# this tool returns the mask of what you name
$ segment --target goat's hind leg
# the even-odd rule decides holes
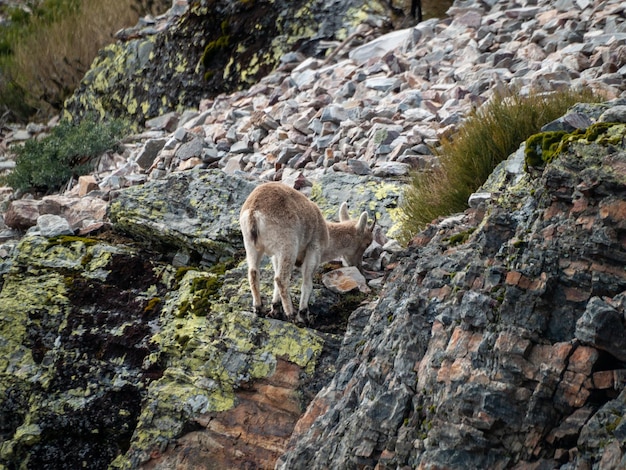
[[[287,319],[291,319],[293,315],[293,306],[289,290],[291,276],[294,264],[292,260],[284,256],[272,256],[272,262],[274,269],[274,289],[272,301],[272,309],[271,316],[275,318],[283,318],[281,311],[281,304],[284,315]]]
[[[299,309],[296,319],[296,323],[303,326],[310,326],[312,322],[312,319],[309,311],[308,304],[313,287],[313,275],[319,263],[319,255],[317,254],[317,250],[309,250],[301,266],[302,276],[302,282]]]
[[[255,314],[260,315],[262,314],[262,301],[260,291],[260,264],[263,254],[257,251],[254,248],[246,246],[246,255],[248,267],[248,279],[250,286],[253,299],[253,307]]]

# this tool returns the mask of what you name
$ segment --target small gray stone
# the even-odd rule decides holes
[[[367,163],[360,160],[354,159],[348,159],[347,163],[352,171],[358,175],[366,175],[371,173],[370,167]]]
[[[146,127],[150,129],[163,129],[169,132],[174,131],[178,125],[179,119],[178,113],[174,112],[170,112],[168,113],[146,121]]]
[[[476,209],[482,204],[490,200],[492,195],[490,192],[477,192],[470,195],[468,202],[469,207]]]
[[[15,141],[22,141],[30,139],[32,137],[31,133],[26,130],[20,129],[13,132],[12,139]]]
[[[626,105],[618,105],[612,107],[608,109],[599,117],[598,122],[613,122],[626,123]]]
[[[572,112],[545,125],[541,129],[542,132],[551,131],[556,131],[563,130],[561,131],[571,132],[577,129],[587,129],[593,122],[587,115]]]
[[[401,80],[396,78],[380,77],[375,77],[366,79],[364,83],[366,87],[379,91],[387,92],[392,91],[399,91],[402,84]]]
[[[193,157],[201,157],[203,152],[203,142],[200,138],[195,138],[190,141],[182,144],[176,151],[176,157],[183,161],[189,159]]]
[[[322,110],[322,113],[320,118],[321,122],[333,122],[339,124],[344,121],[348,119],[348,115],[346,111],[342,106],[336,105],[330,105]]]
[[[584,343],[605,351],[621,361],[626,361],[626,331],[622,319],[622,315],[614,308],[598,297],[592,297],[588,303],[585,312],[577,321],[575,335],[580,341]]]
[[[379,177],[392,177],[405,176],[409,174],[410,168],[409,164],[398,162],[378,162],[373,169],[373,175]]]
[[[144,145],[140,151],[136,159],[136,163],[143,169],[147,169],[151,167],[155,159],[159,153],[163,148],[167,141],[166,139],[149,139]]]
[[[37,228],[43,237],[53,237],[63,235],[72,235],[74,232],[66,219],[58,215],[49,214],[45,214],[37,217]]]

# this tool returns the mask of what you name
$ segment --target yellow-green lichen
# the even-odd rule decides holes
[[[150,384],[148,392],[131,447],[145,451],[170,441],[178,436],[184,423],[198,414],[225,411],[237,405],[237,389],[245,383],[272,375],[279,359],[297,364],[308,374],[313,373],[323,346],[323,339],[314,332],[280,321],[264,319],[232,307],[238,298],[230,292],[224,296],[222,267],[216,267],[212,273],[186,268],[179,269],[176,275],[175,287],[162,302],[159,331],[151,338],[160,351],[146,358],[144,366],[159,363],[165,365],[165,372],[160,379]],[[208,289],[210,300],[205,316],[194,315],[189,306],[196,305],[197,297],[206,295]],[[244,279],[237,278],[229,289],[248,288]],[[220,281],[216,284],[208,281],[216,278]]]
[[[68,269],[82,272],[83,276],[101,279],[107,276],[107,268],[114,253],[120,253],[123,249],[87,238],[67,236],[50,238],[35,236],[23,237],[18,247],[18,253],[16,257],[16,264],[42,268]]]
[[[126,108],[127,110],[130,115],[135,115],[139,107],[138,102],[136,98],[131,98],[128,102]]]
[[[602,122],[591,125],[589,128],[582,130],[578,129],[570,133],[563,131],[552,131],[539,133],[532,136],[526,140],[525,149],[525,168],[540,167],[550,162],[569,147],[573,143],[588,144],[595,143],[599,145],[617,145],[623,142],[626,137],[626,124],[620,123],[608,123]]]
[[[476,228],[470,228],[470,229],[455,234],[444,240],[448,242],[452,246],[460,245],[468,241],[471,234],[475,232]]]
[[[13,439],[15,442],[19,442],[24,445],[30,446],[39,442],[40,438],[42,432],[40,426],[36,424],[24,424],[18,428],[15,432]]]
[[[28,325],[31,317],[36,316],[41,312],[45,312],[49,316],[55,316],[67,313],[69,306],[65,279],[58,273],[27,274],[12,273],[6,280],[0,292],[0,373],[10,372],[14,376],[25,379],[31,379],[35,365],[30,349],[25,346]]]
[[[398,237],[402,230],[403,218],[404,215],[403,210],[398,207],[386,209],[392,223],[391,227],[387,231],[387,237],[394,238]]]

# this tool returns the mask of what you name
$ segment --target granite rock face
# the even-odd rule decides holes
[[[533,466],[553,468],[620,468],[624,463],[622,414],[626,406],[626,346],[623,341],[626,307],[625,235],[626,179],[626,127],[622,122],[604,125],[605,132],[574,140],[548,164],[521,172],[508,180],[494,176],[487,186],[501,194],[461,213],[432,224],[396,255],[380,291],[347,294],[316,286],[311,307],[318,314],[311,330],[252,315],[245,265],[232,250],[201,260],[199,268],[181,254],[145,250],[147,233],[128,228],[144,224],[157,233],[185,195],[218,201],[220,192],[231,195],[233,208],[252,185],[246,180],[210,171],[173,174],[153,190],[163,195],[179,186],[179,201],[159,212],[144,200],[139,187],[117,197],[129,218],[111,220],[134,238],[106,231],[94,239],[65,235],[46,237],[33,231],[18,242],[0,290],[0,371],[2,439],[0,462],[8,467],[23,462],[57,468],[80,466],[86,457],[93,468],[205,468],[207,460],[222,468],[364,468],[503,468]],[[195,233],[185,234],[182,224],[173,226],[166,242],[188,250]],[[236,233],[236,222],[226,204],[214,233]],[[585,107],[590,123],[619,102]],[[271,295],[271,276],[262,283],[263,296]],[[503,167],[517,167],[518,152]]]
[[[620,124],[612,126],[622,134],[615,145],[590,141],[578,141],[544,168],[526,174],[514,185],[510,185],[498,200],[431,226],[419,235],[388,279],[378,301],[352,313],[338,362],[338,373],[311,403],[277,468],[328,468],[341,461],[340,468],[519,468],[621,468],[626,462],[621,425],[625,400],[624,296],[626,291],[624,211],[626,204],[626,132]]]
[[[238,468],[251,464],[268,468],[278,458],[307,402],[329,378],[338,350],[338,340],[332,335],[298,328],[288,323],[260,318],[247,312],[250,299],[243,269],[224,275],[224,268],[202,271],[189,268],[178,269],[158,260],[159,256],[131,246],[117,236],[110,240],[70,236],[46,237],[30,235],[21,239],[10,271],[4,276],[0,296],[0,388],[3,398],[0,404],[0,463],[8,468],[80,468],[87,462],[89,468],[197,468],[209,459],[222,468]]]

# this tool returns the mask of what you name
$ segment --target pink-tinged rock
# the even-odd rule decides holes
[[[197,429],[182,435],[176,442],[176,445],[167,447],[161,451],[154,450],[143,468],[182,468],[193,469],[207,468],[207,462],[210,462],[210,468],[249,468],[250,462],[254,462],[254,468],[274,468],[277,459],[285,450],[287,443],[302,412],[300,405],[301,396],[297,389],[302,370],[294,364],[279,360],[274,374],[268,378],[256,381],[249,389],[237,391],[237,405],[228,411],[208,413],[195,418]]]
[[[194,168],[195,167],[202,164],[202,160],[197,157],[193,157],[186,160],[183,160],[179,165],[177,169],[177,171],[183,171]]]
[[[456,27],[465,27],[469,28],[478,29],[480,26],[483,18],[483,14],[478,11],[474,10],[470,10],[463,14],[454,18],[451,26]]]
[[[567,359],[573,346],[568,342],[563,342],[552,345],[544,345],[538,344],[534,346],[529,355],[529,361],[539,368],[543,368],[559,376],[567,366]]]
[[[322,279],[323,284],[332,291],[339,294],[344,294],[357,289],[361,292],[365,293],[369,293],[370,290],[364,277],[356,267],[352,266],[334,270],[325,274]]]
[[[62,215],[66,211],[80,199],[73,197],[58,195],[51,195],[43,198],[39,203],[39,210],[40,214],[49,214]]]
[[[592,383],[595,389],[604,390],[614,388],[615,384],[614,375],[614,371],[610,370],[595,372],[592,376]]]
[[[80,197],[84,196],[90,192],[99,189],[98,184],[94,175],[86,175],[78,177],[78,194]]]
[[[504,331],[499,334],[494,347],[496,351],[525,357],[530,350],[532,344],[530,340],[523,338],[517,333],[509,331]]]
[[[11,202],[4,216],[4,222],[9,227],[18,230],[26,230],[36,225],[37,219],[40,215],[39,208],[39,201],[33,200],[17,200]]]
[[[622,200],[616,200],[611,202],[607,201],[607,202],[604,201],[601,203],[599,213],[601,218],[606,222],[615,224],[618,228],[622,229],[626,228],[626,201]]]
[[[76,199],[72,205],[64,211],[62,215],[66,218],[70,225],[73,229],[82,228],[87,225],[98,222],[103,220],[106,214],[107,206],[107,202],[99,198],[85,196],[84,198]]]
[[[556,402],[565,403],[575,408],[583,406],[590,394],[593,388],[593,384],[591,378],[591,371],[599,356],[598,351],[594,348],[583,346],[579,346],[572,354],[569,359],[569,364],[557,388],[555,395]]]

